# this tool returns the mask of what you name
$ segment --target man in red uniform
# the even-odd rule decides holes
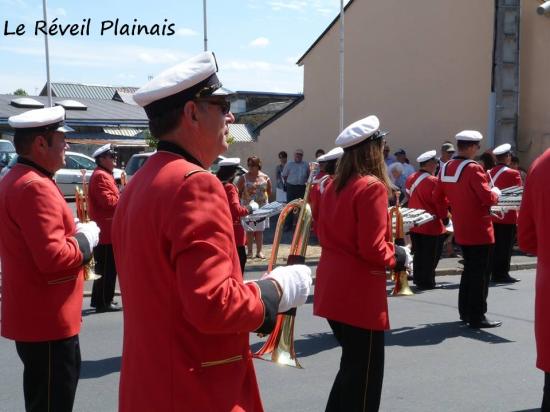
[[[283,312],[306,302],[311,282],[310,270],[304,264],[277,268],[262,280],[244,284],[235,244],[232,220],[226,195],[221,182],[205,169],[227,148],[228,125],[234,121],[229,102],[216,75],[217,65],[212,52],[204,52],[158,75],[134,94],[134,100],[146,110],[152,135],[159,139],[157,150],[129,183],[122,194],[113,219],[112,238],[124,306],[124,335],[119,397],[120,411],[262,411],[248,339],[248,332],[269,333],[274,326],[277,312]]]
[[[440,201],[446,199],[450,204],[454,226],[456,243],[462,247],[464,262],[464,269],[461,277],[458,306],[460,318],[474,328],[488,328],[500,326],[501,322],[486,319],[488,289],[490,266],[490,261],[494,240],[493,228],[490,213],[490,206],[497,203],[500,192],[498,188],[490,188],[487,175],[481,166],[477,163],[473,159],[479,149],[482,136],[478,131],[466,130],[456,134],[458,155],[444,165],[441,170],[436,191],[436,199]]]
[[[509,275],[511,257],[516,234],[517,211],[510,211],[502,216],[492,216],[495,239],[495,244],[493,256],[491,275],[491,281],[499,283],[514,283],[520,280]],[[495,148],[493,152],[497,160],[497,165],[490,170],[489,174],[492,180],[493,185],[499,188],[500,190],[516,186],[523,186],[520,172],[509,167],[512,155],[511,150],[511,145],[506,143]]]
[[[63,125],[65,111],[61,106],[28,111],[9,118],[9,125],[15,129],[14,142],[19,157],[17,163],[0,182],[0,219],[2,226],[0,233],[0,256],[2,263],[1,333],[3,337],[14,340],[18,354],[24,365],[23,386],[26,411],[72,411],[80,370],[80,354],[78,334],[80,330],[83,293],[83,264],[90,260],[93,248],[98,242],[99,230],[94,222],[75,224],[74,218],[62,194],[53,179],[54,173],[64,165],[64,154],[67,147],[64,132],[73,130]]]
[[[532,165],[527,177],[521,206],[518,219],[518,240],[520,248],[526,252],[537,256],[536,292],[535,303],[535,334],[537,350],[537,361],[536,366],[545,372],[545,380],[543,400],[541,411],[550,412],[550,301],[548,297],[550,290],[550,239],[548,235],[550,228],[550,218],[548,214],[548,205],[550,201],[550,188],[548,184],[548,177],[550,173],[550,149],[544,152]]]
[[[113,176],[113,171],[116,164],[116,155],[109,143],[99,148],[93,153],[97,166],[90,179],[89,186],[89,213],[92,220],[96,221],[101,230],[100,234],[99,243],[94,249],[95,271],[101,278],[94,280],[91,298],[91,306],[95,308],[97,313],[121,310],[119,306],[113,303],[116,281],[116,268],[111,240],[111,227],[115,209],[119,199],[119,190]]]
[[[433,176],[438,166],[437,152],[433,150],[421,154],[417,159],[420,169],[408,177],[406,183],[406,190],[409,197],[408,207],[416,209],[422,209],[436,216],[434,220],[418,227],[412,228],[410,232],[413,248],[413,277],[415,285],[421,290],[435,289],[435,272],[441,253],[445,230],[442,219],[447,219],[447,211],[445,205],[437,204],[434,193],[437,182],[437,178]]]

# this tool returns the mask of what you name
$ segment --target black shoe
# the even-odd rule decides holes
[[[499,327],[503,324],[502,323],[501,321],[491,321],[484,317],[484,318],[478,321],[470,321],[468,324],[470,328],[476,329],[489,328]]]
[[[122,309],[121,307],[111,304],[109,304],[109,305],[96,308],[96,313],[113,312],[121,311]]]
[[[497,283],[503,283],[508,284],[515,283],[520,281],[520,279],[509,276],[504,276],[506,277],[494,277],[492,278],[492,282]]]

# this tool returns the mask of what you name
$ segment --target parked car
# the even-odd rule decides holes
[[[12,142],[8,140],[6,140],[0,139],[0,171],[6,166],[7,166],[11,159],[16,156],[15,148]]]
[[[131,156],[125,168],[126,177],[128,183],[138,170],[144,165],[148,158],[157,152],[154,151],[150,152],[137,153]]]
[[[0,139],[0,152],[10,152],[15,153],[15,148],[12,142],[8,140],[6,140]]]
[[[75,191],[75,185],[82,185],[82,177],[81,170],[86,169],[86,181],[88,182],[96,166],[95,160],[93,158],[81,153],[66,151],[65,154],[65,160],[66,164],[64,168],[59,169],[54,176],[54,179],[65,197],[74,197]],[[0,173],[0,179],[5,176],[17,161],[17,156],[14,156],[5,168]],[[121,169],[115,168],[113,172],[116,183],[120,183]]]
[[[144,152],[142,153],[138,153],[133,155],[129,160],[125,170],[127,177],[128,182],[143,165],[144,165],[148,158],[156,152]],[[214,162],[209,169],[212,173],[216,173],[219,168],[218,164],[222,159],[226,158],[222,156],[218,156],[218,157]],[[247,172],[247,169],[239,165],[237,173],[237,177]]]

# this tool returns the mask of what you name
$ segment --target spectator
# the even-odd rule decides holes
[[[396,161],[395,157],[391,155],[390,154],[390,148],[388,144],[386,142],[384,146],[383,153],[384,159],[386,166],[389,166]]]
[[[271,182],[269,178],[265,173],[261,172],[261,160],[255,154],[247,159],[248,172],[241,176],[237,186],[241,195],[241,199],[242,203],[247,205],[253,200],[261,207],[267,203],[272,190]],[[266,259],[262,251],[263,245],[263,231],[269,227],[269,218],[265,220],[248,224],[245,227],[247,238],[247,258],[253,258],[253,243],[255,240],[256,246],[256,257],[260,259]]]
[[[400,192],[399,199],[401,204],[406,203],[406,192],[405,188],[406,178],[404,174],[404,169],[403,164],[397,161],[393,163],[388,167],[388,173],[391,183],[395,186],[394,190],[398,190]],[[394,203],[394,200],[391,202]]]
[[[296,149],[294,156],[294,161],[288,162],[283,169],[282,176],[286,184],[287,192],[287,201],[290,202],[295,199],[302,198],[305,193],[306,183],[309,176],[309,167],[308,163],[303,161],[303,149]],[[288,231],[292,230],[293,222],[293,216],[289,216],[285,222],[284,230]]]
[[[527,174],[526,170],[520,166],[519,156],[512,155],[511,161],[509,167],[511,168],[519,171],[523,184],[525,184],[525,182]]]
[[[282,173],[287,162],[287,151],[280,151],[278,156],[280,163],[276,168],[276,201],[285,203],[287,201],[286,188],[284,180],[282,176]]]
[[[496,166],[496,160],[495,156],[492,152],[492,150],[488,150],[486,151],[480,155],[478,162],[484,169],[485,171],[489,171],[491,169]]]
[[[393,154],[395,155],[397,162],[399,162],[403,167],[403,172],[405,181],[407,177],[411,175],[415,171],[413,167],[408,163],[408,161],[405,150],[403,149],[399,149],[398,151]]]
[[[325,153],[324,149],[317,149],[315,153],[315,157],[316,159],[321,156],[325,154]]]

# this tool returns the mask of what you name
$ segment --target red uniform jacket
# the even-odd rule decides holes
[[[494,243],[494,234],[490,212],[490,206],[496,204],[498,199],[497,195],[490,190],[487,174],[480,165],[473,161],[465,166],[459,174],[457,169],[465,159],[461,158],[454,158],[446,163],[440,174],[435,193],[436,200],[439,204],[450,203],[456,242],[460,245],[481,245]],[[455,182],[447,180],[456,180]]]
[[[322,251],[317,271],[314,305],[314,314],[329,319],[338,321],[362,328],[377,330],[389,329],[386,286],[386,268],[395,266],[394,246],[389,240],[388,194],[384,185],[374,177],[353,177],[340,193],[336,193],[334,182],[330,183],[324,192],[319,207],[318,233]]]
[[[489,173],[493,180],[493,184],[501,190],[507,188],[517,186],[522,186],[522,180],[519,171],[513,169],[503,164],[499,164],[490,170]],[[518,213],[517,211],[510,211],[501,219],[494,216],[492,217],[493,223],[502,224],[516,224]],[[504,170],[500,172],[503,168]]]
[[[99,244],[111,244],[111,231],[112,221],[117,203],[119,199],[119,191],[113,175],[101,167],[97,167],[94,171],[90,179],[89,186],[89,210],[90,218],[96,222],[100,229]]]
[[[241,218],[249,214],[248,209],[240,204],[240,201],[238,191],[236,187],[233,183],[225,183],[224,186],[227,198],[229,204],[229,208],[233,222],[233,226],[235,241],[237,246],[242,246],[246,245],[246,235],[243,227],[241,223]]]
[[[406,181],[406,189],[409,197],[408,208],[423,209],[437,217],[432,221],[411,229],[411,232],[434,236],[442,235],[446,231],[442,221],[447,216],[445,204],[442,205],[437,203],[434,193],[438,179],[425,171],[420,170],[410,175]],[[414,185],[422,175],[422,179],[415,187]],[[410,192],[412,187],[412,194]]]
[[[175,153],[162,150],[158,150],[128,184],[122,194],[114,216],[112,238],[124,306],[124,333],[119,403],[120,412],[181,411],[261,411],[262,408],[249,346],[249,333],[261,327],[268,311],[258,284],[253,282],[244,285],[234,239],[233,226],[226,194],[220,181],[213,175]]]
[[[550,217],[548,213],[548,206],[550,202],[550,188],[548,184],[548,176],[550,176],[550,150],[546,150],[533,164],[527,177],[518,220],[518,240],[520,248],[526,252],[537,256],[537,263],[535,309],[535,333],[537,349],[537,367],[546,372],[550,372],[550,301],[548,297],[550,290]]]
[[[18,163],[11,170],[0,182],[0,254],[2,266],[1,332],[4,337],[15,340],[31,342],[63,339],[78,334],[80,330],[83,293],[83,275],[82,266],[83,256],[74,237],[75,231],[74,218],[66,202],[54,181],[32,167]]]

